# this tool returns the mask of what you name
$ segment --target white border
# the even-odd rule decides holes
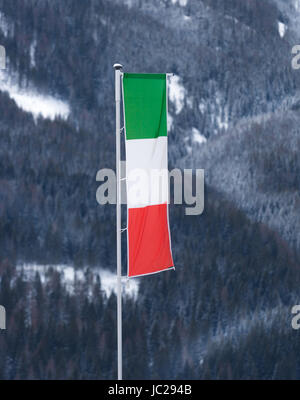
[[[173,270],[175,270],[175,268],[176,267],[173,266],[160,270],[148,273],[142,274],[131,276],[127,276],[127,279],[136,278],[140,278],[138,277],[152,275],[166,271]]]
[[[172,260],[173,264],[173,268],[175,269],[173,256],[172,249],[171,237],[169,221],[169,211],[170,195],[169,178],[168,181],[168,193],[167,212],[167,220],[168,226],[169,240],[169,244],[171,255]],[[167,139],[168,137],[168,94],[168,74],[166,74],[166,116],[167,134]],[[169,147],[167,145],[167,168],[169,167],[168,164],[168,149]]]

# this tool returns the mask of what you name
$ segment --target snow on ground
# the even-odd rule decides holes
[[[31,44],[30,47],[30,64],[31,68],[35,68],[36,64],[35,59],[35,54],[37,43],[36,39],[34,39]]]
[[[185,146],[186,150],[188,154],[191,154],[192,150],[192,147],[190,145],[190,135],[188,135],[184,138]]]
[[[134,0],[124,0],[124,2],[127,6],[129,8],[133,7],[134,3]]]
[[[100,274],[101,284],[104,291],[106,292],[107,296],[113,291],[116,293],[117,285],[116,276],[117,275],[112,273],[112,272],[108,270],[100,269]],[[126,294],[132,297],[136,298],[138,293],[138,290],[139,282],[136,278],[132,279],[128,279],[125,277],[122,278],[123,288],[123,295]]]
[[[278,29],[280,37],[283,38],[285,35],[287,28],[287,26],[283,23],[279,21],[278,22]]]
[[[205,136],[203,136],[197,128],[193,127],[192,129],[193,141],[199,144],[203,144],[206,143],[207,140]]]
[[[6,16],[0,11],[0,29],[5,37],[7,37],[9,34],[12,29],[13,31],[13,26],[8,20]]]
[[[191,146],[187,144],[186,146],[186,150],[188,154],[191,154],[192,150],[192,147]]]
[[[223,129],[227,130],[228,128],[228,120],[226,116],[225,120],[222,120],[221,116],[219,115],[216,116],[216,121],[219,128],[219,129]]]
[[[204,114],[206,110],[207,107],[206,106],[205,102],[201,101],[199,104],[199,109],[202,114]]]
[[[171,102],[175,105],[176,114],[179,114],[182,110],[184,106],[184,101],[186,94],[185,88],[183,86],[180,82],[180,80],[179,76],[175,75],[171,77],[170,76],[169,85],[169,98]]]
[[[71,293],[73,293],[75,282],[84,283],[86,274],[88,269],[87,268],[77,269],[70,265],[63,264],[57,265],[44,265],[32,263],[22,264],[17,265],[17,270],[19,273],[23,272],[25,279],[30,280],[34,278],[37,271],[40,275],[42,283],[47,283],[48,273],[51,268],[60,273],[67,290]],[[101,288],[105,293],[108,298],[113,291],[116,293],[117,283],[116,274],[102,268],[91,268],[90,271],[93,278],[93,282],[96,282],[97,275],[100,276]],[[128,279],[126,277],[122,278],[123,288],[123,295],[127,295],[136,299],[138,292],[139,281],[136,279]]]
[[[169,132],[172,128],[173,126],[173,118],[171,114],[169,113],[168,112],[167,119],[167,128]]]
[[[188,0],[172,0],[172,4],[180,3],[178,4],[183,7],[187,5]]]
[[[31,87],[24,89],[19,86],[17,82],[17,77],[9,74],[5,71],[0,71],[0,91],[7,91],[10,97],[15,100],[17,106],[25,111],[32,113],[35,118],[36,118],[40,115],[45,118],[55,119],[55,117],[60,117],[67,120],[70,110],[68,103],[52,96],[39,93],[35,88]]]
[[[216,94],[216,105],[213,106],[213,111],[211,115],[212,120],[216,122],[217,125],[220,130],[227,130],[229,125],[228,121],[229,123],[228,108],[223,104],[221,95],[218,91]]]

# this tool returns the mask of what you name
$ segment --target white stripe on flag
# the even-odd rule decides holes
[[[167,136],[162,136],[155,139],[135,139],[126,141],[126,158],[127,196],[128,208],[144,207],[150,205],[164,204],[168,202],[168,176],[167,153]]]

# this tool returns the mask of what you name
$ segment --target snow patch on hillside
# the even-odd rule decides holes
[[[184,102],[186,94],[186,91],[184,87],[181,83],[181,80],[179,76],[175,75],[174,74],[169,81],[169,97],[170,101],[174,104],[176,114],[179,114],[182,110],[184,106]]]
[[[172,129],[173,125],[173,118],[171,114],[169,113],[168,112],[167,119],[167,126],[168,132]]]
[[[35,59],[35,55],[37,42],[36,39],[34,39],[31,44],[30,47],[30,64],[31,68],[35,68],[36,64]]]
[[[124,0],[125,6],[126,4],[128,8],[130,8],[134,6],[134,0]]]
[[[219,130],[227,130],[229,126],[229,121],[228,108],[225,106],[220,93],[216,92],[216,104],[213,109],[212,119],[215,120]]]
[[[228,128],[228,119],[226,116],[224,120],[223,121],[220,115],[217,115],[216,117],[216,121],[219,128],[219,129],[223,130],[221,129],[227,130]]]
[[[203,136],[197,128],[193,127],[192,129],[193,141],[199,144],[203,144],[206,143],[207,140],[205,136]]]
[[[207,108],[207,107],[204,101],[201,101],[199,104],[199,109],[202,114],[204,114]]]
[[[185,7],[187,5],[188,1],[189,0],[172,0],[172,4],[177,4],[177,2],[180,6]]]
[[[5,37],[7,37],[10,33],[11,30],[13,34],[13,24],[10,23],[8,19],[4,14],[4,13],[0,11],[0,29]]]
[[[64,119],[68,118],[70,111],[68,103],[50,95],[42,94],[37,91],[34,87],[30,86],[27,88],[21,88],[18,83],[17,77],[9,75],[6,71],[0,71],[0,91],[6,91],[12,99],[16,102],[17,106],[27,112],[31,112],[36,119],[39,116],[53,120],[57,117],[60,117]]]
[[[283,23],[279,21],[278,22],[278,31],[281,38],[283,38],[285,35],[287,28],[287,26]]]
[[[117,283],[116,274],[102,268],[92,268],[88,270],[88,268],[76,269],[73,266],[64,264],[56,265],[44,265],[32,263],[22,264],[17,265],[17,271],[24,274],[24,278],[28,281],[34,279],[36,272],[39,273],[42,283],[47,283],[51,269],[55,270],[61,274],[62,281],[69,293],[74,293],[75,284],[85,284],[87,274],[90,273],[91,281],[95,283],[98,275],[100,278],[101,284],[101,288],[105,293],[108,298],[112,292],[117,292]],[[138,293],[139,281],[136,279],[128,279],[125,277],[122,278],[123,288],[123,296],[128,295],[129,297],[136,298]]]

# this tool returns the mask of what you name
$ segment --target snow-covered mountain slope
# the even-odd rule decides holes
[[[267,114],[241,122],[224,134],[212,138],[199,149],[194,149],[191,162],[191,157],[186,157],[185,165],[197,168],[204,168],[206,182],[221,191],[253,220],[264,223],[279,233],[289,244],[294,249],[300,252],[300,237],[299,233],[300,225],[299,213],[300,195],[299,189],[300,185],[300,163],[298,155],[300,147],[300,136],[299,132],[300,116],[298,110],[289,109]]]
[[[74,291],[81,285],[85,285],[87,281],[91,286],[97,282],[97,278],[100,277],[101,289],[108,298],[112,292],[116,293],[117,289],[117,283],[116,274],[114,274],[110,271],[102,268],[94,268],[89,270],[88,268],[79,268],[75,269],[72,265],[67,265],[63,264],[59,265],[42,265],[34,263],[17,264],[17,270],[19,274],[24,276],[25,280],[32,281],[37,273],[39,274],[43,284],[45,284],[51,275],[51,272],[56,271],[61,275],[63,283],[69,293],[74,294]],[[122,281],[123,293],[124,296],[129,296],[135,299],[137,298],[139,281],[138,279],[127,279],[125,276]],[[89,297],[92,295],[89,287],[87,289]]]
[[[53,120],[55,117],[59,117],[63,119],[67,119],[70,113],[70,108],[68,103],[53,96],[41,93],[34,85],[27,83],[25,88],[18,84],[19,79],[17,73],[8,72],[4,70],[0,70],[0,91],[7,92],[11,98],[15,101],[18,107],[27,112],[32,113],[35,118],[41,116],[44,118],[49,118]]]

